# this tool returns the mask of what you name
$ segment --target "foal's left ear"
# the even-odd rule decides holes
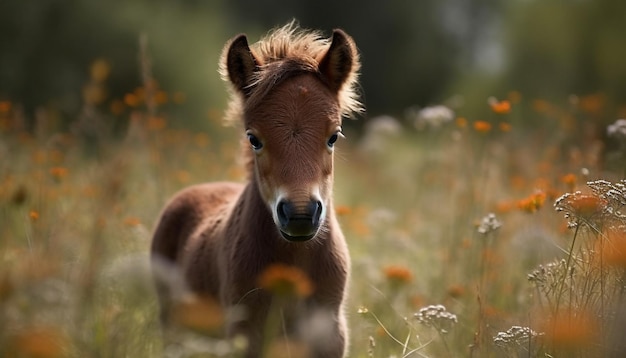
[[[250,49],[248,44],[247,37],[243,34],[234,38],[227,46],[225,57],[222,61],[225,65],[228,78],[238,91],[247,97],[249,94],[254,72],[258,70],[259,63]]]
[[[358,55],[355,44],[351,37],[342,30],[336,28],[333,32],[331,43],[327,51],[319,61],[319,70],[323,76],[327,79],[329,85],[333,91],[339,91],[343,85],[358,69]]]

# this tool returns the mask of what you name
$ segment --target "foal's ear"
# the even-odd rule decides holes
[[[253,75],[258,68],[258,62],[249,47],[246,35],[242,34],[233,39],[228,46],[225,61],[226,70],[228,78],[238,91],[240,91],[244,96],[248,96]]]
[[[321,73],[327,80],[332,90],[339,91],[345,82],[356,72],[358,65],[358,55],[355,44],[351,37],[342,30],[336,28],[333,32],[331,43],[328,50],[319,61],[319,69]]]

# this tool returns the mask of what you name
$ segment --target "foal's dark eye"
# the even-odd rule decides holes
[[[263,146],[263,145],[259,139],[255,136],[252,134],[248,133],[248,139],[251,145],[254,150],[260,150]]]
[[[339,134],[337,133],[334,134],[329,137],[329,138],[327,143],[328,147],[332,148],[337,140],[338,140]]]

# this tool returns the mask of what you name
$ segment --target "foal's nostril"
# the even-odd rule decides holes
[[[289,202],[284,201],[280,201],[277,206],[277,214],[280,225],[284,228],[285,227],[289,224],[290,219],[293,215],[294,210],[293,205]]]
[[[322,212],[322,203],[319,201],[312,201],[309,205],[309,210],[311,214],[312,218],[312,226],[316,228],[319,226]]]

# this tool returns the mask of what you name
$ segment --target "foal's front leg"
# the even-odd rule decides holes
[[[258,358],[263,357],[266,340],[264,329],[265,329],[270,300],[264,295],[259,295],[255,294],[253,298],[247,299],[245,303],[239,301],[232,304],[232,311],[236,313],[235,321],[227,323],[227,334],[229,338],[241,337],[245,338],[247,344],[245,358]]]
[[[345,356],[347,348],[348,331],[345,317],[340,309],[324,307],[313,305],[302,318],[299,323],[298,335],[301,341],[306,343],[309,349],[311,358],[341,358]]]

